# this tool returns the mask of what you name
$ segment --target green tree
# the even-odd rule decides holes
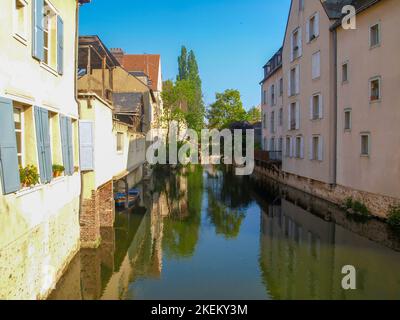
[[[256,107],[252,107],[247,113],[248,117],[248,121],[251,123],[255,123],[261,121],[261,112],[260,108]]]
[[[207,114],[208,124],[210,128],[223,129],[228,128],[230,124],[240,121],[248,121],[248,115],[243,107],[240,94],[238,90],[229,89],[222,93],[216,93],[216,101],[208,107]]]
[[[187,50],[185,46],[182,46],[181,49],[181,53],[179,57],[178,58],[178,72],[177,81],[182,80],[186,80],[188,77],[188,63]]]

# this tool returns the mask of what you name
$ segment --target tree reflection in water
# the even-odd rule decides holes
[[[157,176],[155,190],[164,196],[167,209],[167,217],[164,221],[163,250],[167,257],[180,258],[190,258],[194,254],[199,237],[201,218],[201,212],[203,185],[203,170],[201,166],[189,166],[176,171],[157,172]]]

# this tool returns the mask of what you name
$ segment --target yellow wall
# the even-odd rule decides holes
[[[6,196],[0,195],[0,299],[28,299],[45,297],[53,284],[58,280],[64,268],[79,248],[79,215],[80,173],[76,172],[71,176],[58,178],[45,185],[38,185]],[[60,151],[59,122],[59,113],[77,119],[78,110],[74,92],[75,66],[75,42],[76,0],[50,0],[64,22],[64,74],[60,75],[49,67],[32,58],[32,1],[27,1],[26,16],[27,31],[25,41],[15,36],[13,24],[13,8],[15,0],[2,0],[0,14],[0,97],[12,100],[15,106],[23,106],[24,122],[24,165],[31,164],[38,166],[37,151],[33,106],[39,106],[47,109],[54,113],[54,118],[50,121],[53,130],[52,155],[54,164],[61,164],[62,158]],[[79,163],[75,131],[74,142],[75,164]]]

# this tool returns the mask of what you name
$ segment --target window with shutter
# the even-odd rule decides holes
[[[80,121],[79,124],[80,149],[80,165],[82,171],[90,171],[94,170],[94,126],[93,122],[89,121]]]
[[[9,194],[18,191],[20,188],[20,177],[19,173],[17,145],[13,112],[13,105],[11,100],[0,98],[0,174],[2,190],[3,194]]]

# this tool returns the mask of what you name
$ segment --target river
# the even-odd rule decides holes
[[[102,230],[102,245],[97,249],[82,249],[73,260],[51,295],[50,299],[278,299],[400,299],[400,237],[379,220],[359,221],[351,219],[337,207],[293,189],[268,181],[255,181],[247,177],[237,177],[228,171],[209,167],[194,166],[173,172],[155,172],[151,181],[142,184],[143,195],[140,207],[130,211],[117,213],[115,227]],[[343,290],[342,285],[342,268],[347,265],[355,266],[357,290]]]

